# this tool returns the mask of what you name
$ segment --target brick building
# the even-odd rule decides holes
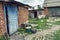
[[[26,22],[27,20],[28,22],[28,12],[29,14],[28,9],[30,6],[16,1],[12,0],[0,0],[0,35],[4,34],[6,32],[11,35],[12,34],[17,31],[18,27],[20,27],[22,23]]]

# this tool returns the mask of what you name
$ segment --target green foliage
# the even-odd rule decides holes
[[[60,40],[60,30],[55,33],[54,34],[53,40]]]
[[[41,19],[37,21],[38,25],[36,28],[39,29],[47,29],[48,27],[49,26],[45,23],[47,23],[46,19]],[[43,22],[40,21],[43,20]]]
[[[22,33],[25,33],[25,29],[21,28],[20,29],[19,27],[18,32]]]
[[[41,19],[30,19],[29,22],[31,24],[37,24],[39,25],[34,28],[41,29],[46,29],[50,28],[50,26],[46,24],[49,22],[45,21],[48,19],[43,18]],[[43,20],[43,22],[40,21]]]
[[[40,5],[37,6],[39,11],[40,10],[42,9]]]
[[[60,40],[60,30],[58,31],[57,31],[49,35],[50,34],[46,35],[46,36],[45,40]],[[52,36],[52,34],[53,34],[53,35]]]
[[[32,24],[37,24],[37,19],[29,19],[29,23]]]
[[[0,40],[5,40],[4,36],[0,36]]]
[[[32,34],[32,32],[26,32],[26,29],[20,28],[18,30],[19,33],[23,33]]]
[[[60,40],[60,30],[58,31],[57,31],[53,33],[45,35],[45,40]]]
[[[60,21],[56,21],[56,22],[53,23],[59,25],[60,25]]]

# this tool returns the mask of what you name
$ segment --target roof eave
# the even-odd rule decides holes
[[[29,8],[30,8],[32,7],[26,4],[20,3],[22,2],[14,1],[0,1],[0,2],[7,3],[11,3],[16,4],[22,6]]]

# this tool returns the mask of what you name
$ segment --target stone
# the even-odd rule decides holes
[[[36,33],[38,31],[35,29],[31,29],[32,33]]]

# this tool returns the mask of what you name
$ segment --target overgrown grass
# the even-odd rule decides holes
[[[45,39],[44,40],[60,40],[60,30],[58,31],[57,31],[53,33],[45,35]],[[44,37],[41,39],[41,37],[36,38],[35,36],[32,40],[34,40],[39,39],[43,40]]]
[[[5,40],[4,36],[0,36],[0,40]]]
[[[38,26],[34,28],[41,29],[47,29],[51,26],[47,25],[47,22],[48,24],[47,19],[29,19],[29,23],[32,24],[38,24]],[[42,21],[44,22],[41,22]]]
[[[60,30],[55,33],[54,34],[53,40],[60,40]]]
[[[60,21],[55,21],[57,22],[53,22],[55,23],[53,24],[60,25]]]
[[[21,28],[20,29],[19,27],[18,32],[23,33],[27,32],[24,30],[26,29]]]
[[[32,32],[27,32],[26,29],[22,28],[20,28],[19,27],[18,32],[22,34],[24,33],[28,34],[32,34]]]
[[[45,40],[53,40],[54,35],[52,34],[49,34],[45,35]]]
[[[51,34],[49,34],[45,36],[45,40],[60,40],[60,30],[58,31],[57,31]]]

